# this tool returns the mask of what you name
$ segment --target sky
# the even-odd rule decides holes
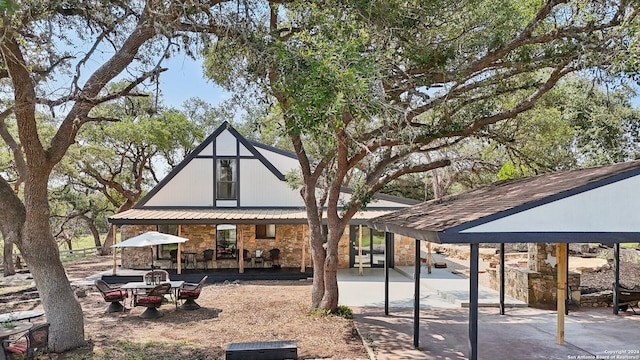
[[[180,109],[185,101],[194,97],[198,97],[203,100],[212,105],[216,105],[231,96],[223,90],[209,81],[205,78],[203,68],[203,60],[199,60],[195,61],[186,56],[180,54],[166,60],[162,65],[169,69],[160,76],[160,90],[162,93],[162,101],[165,106],[172,107]]]

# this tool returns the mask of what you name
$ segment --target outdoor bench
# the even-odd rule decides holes
[[[295,340],[285,340],[281,341],[269,341],[255,342],[233,343],[228,344],[226,351],[226,359],[229,360],[239,359],[246,360],[274,360],[297,359],[297,345]]]

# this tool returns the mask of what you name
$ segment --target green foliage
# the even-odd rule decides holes
[[[335,315],[351,320],[353,319],[353,313],[351,309],[348,306],[344,305],[339,305],[333,312]]]
[[[10,0],[0,0],[0,9],[1,9],[5,10],[7,15],[12,15],[15,11],[18,6],[14,1]]]
[[[326,309],[314,308],[307,305],[301,304],[300,305],[300,306],[303,312],[308,316],[313,319],[318,319],[325,318],[331,314],[331,310],[330,309]]]
[[[337,306],[335,310],[327,309],[314,308],[304,304],[300,304],[301,310],[308,316],[313,319],[319,319],[326,318],[332,315],[339,316],[349,320],[353,320],[353,312],[349,307],[345,305],[341,305]]]

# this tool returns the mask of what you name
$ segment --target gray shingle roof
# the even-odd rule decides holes
[[[611,165],[553,173],[519,179],[502,181],[462,193],[426,202],[400,210],[373,219],[368,223],[375,228],[424,240],[438,241],[433,238],[437,232],[452,231],[474,222],[491,217],[499,217],[513,213],[519,210],[543,204],[640,174],[640,160]]]

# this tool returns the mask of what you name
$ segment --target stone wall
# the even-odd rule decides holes
[[[557,277],[555,272],[549,273],[543,273],[534,271],[524,268],[519,268],[508,265],[505,269],[505,294],[514,298],[525,302],[531,306],[553,306],[556,304],[557,285]],[[581,297],[579,288],[580,280],[580,273],[569,272],[569,288],[571,292],[571,298],[574,303],[580,303]],[[499,290],[500,272],[500,264],[497,267],[488,269],[490,284],[491,289]]]
[[[556,248],[555,244],[539,243],[528,243],[528,268],[533,271],[545,273],[550,272],[555,272],[555,268],[557,263],[555,253]]]
[[[609,307],[613,306],[613,290],[607,290],[601,292],[586,294],[581,295],[581,299],[580,304],[581,307]]]
[[[134,247],[128,247],[126,248],[121,248],[121,265],[123,268],[134,269],[150,269],[153,260],[152,253],[153,255],[153,249],[149,247],[136,248]],[[156,225],[128,225],[121,228],[121,234],[122,240],[125,240],[148,231],[156,231]],[[159,263],[153,262],[155,266],[160,266],[163,264]]]
[[[416,240],[402,235],[394,234],[394,258],[395,266],[413,266],[415,259],[415,246]]]
[[[640,251],[633,249],[628,249],[620,248],[620,262],[627,262],[636,264],[640,264]],[[599,256],[608,259],[613,259],[614,257],[613,253],[613,249],[605,249],[600,252]]]
[[[280,249],[280,264],[285,267],[301,267],[303,258],[303,243],[304,241],[305,267],[312,267],[312,262],[310,248],[308,242],[308,226],[304,224],[291,225],[283,224],[276,225],[276,238],[257,239],[255,233],[255,225],[237,225],[238,237],[242,233],[243,248],[248,250],[254,258],[257,250],[267,252],[275,247]],[[181,225],[180,230],[180,235],[189,239],[183,246],[182,251],[188,253],[195,253],[199,258],[205,249],[216,249],[216,229],[214,225]],[[121,263],[123,268],[138,269],[150,269],[152,262],[152,250],[146,246],[145,248],[126,248],[122,249]],[[395,266],[404,266],[413,264],[415,240],[395,234]],[[338,245],[338,268],[349,268],[350,260],[350,254],[349,227],[347,227]],[[156,231],[156,225],[126,225],[121,227],[121,235],[124,240],[148,231]],[[213,262],[206,265],[210,268],[238,268],[238,260],[226,259],[216,260],[214,255]],[[170,268],[172,264],[165,254],[165,259],[158,259],[154,257],[153,264],[162,268]],[[248,262],[244,265],[250,267],[252,263]],[[198,263],[199,268],[204,264]]]

